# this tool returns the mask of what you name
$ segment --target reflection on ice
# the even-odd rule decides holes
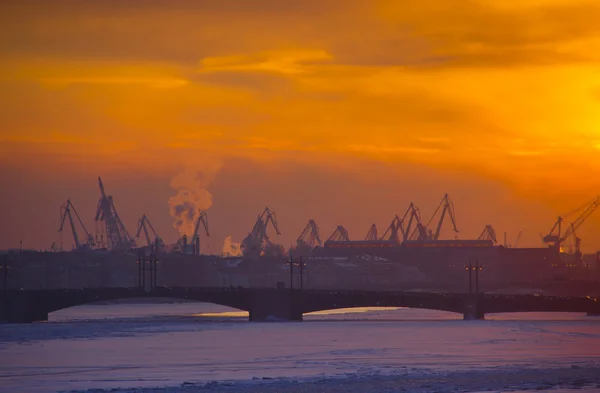
[[[305,314],[306,315],[324,315],[345,314],[360,313],[382,311],[391,311],[403,309],[399,307],[357,307],[355,308],[343,308],[339,309],[318,311]]]
[[[226,318],[235,317],[243,317],[248,318],[250,314],[246,311],[224,311],[222,312],[212,312],[214,313],[207,312],[203,313],[193,314],[193,316],[202,317]]]

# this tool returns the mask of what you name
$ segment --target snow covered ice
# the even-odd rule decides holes
[[[183,303],[179,304],[123,304],[78,306],[51,314],[50,322],[28,325],[0,325],[1,373],[0,392],[48,392],[99,389],[116,392],[133,392],[137,386],[147,392],[240,391],[254,392],[373,391],[516,391],[520,389],[600,389],[600,318],[575,314],[543,313],[487,315],[485,321],[462,321],[462,315],[435,311],[404,309],[366,309],[338,310],[305,315],[305,322],[265,323],[248,323],[246,313],[211,304]]]

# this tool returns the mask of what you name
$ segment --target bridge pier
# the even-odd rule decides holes
[[[0,309],[0,321],[8,323],[31,323],[41,321],[48,321],[48,311],[47,313],[46,303],[43,299],[39,299],[35,294],[23,292],[16,296],[7,296],[2,299],[2,306]]]
[[[302,321],[303,317],[300,300],[300,294],[289,291],[279,291],[275,297],[272,293],[260,293],[253,297],[249,313],[249,321],[253,322],[262,321]]]
[[[485,319],[484,316],[483,297],[476,295],[470,295],[465,297],[463,305],[463,320],[481,320]]]

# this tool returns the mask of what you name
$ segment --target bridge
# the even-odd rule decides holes
[[[486,313],[527,312],[582,312],[594,315],[600,315],[600,303],[597,298],[524,295],[504,295],[412,292],[384,291],[349,291],[314,289],[215,287],[171,287],[157,286],[151,288],[135,287],[24,290],[11,289],[0,292],[0,321],[12,323],[26,323],[48,320],[49,313],[69,307],[103,301],[132,298],[163,298],[184,299],[217,304],[248,311],[250,321],[284,320],[291,321],[300,321],[304,313],[324,310],[359,307],[397,307],[420,308],[453,312],[463,314],[464,320],[483,319]]]

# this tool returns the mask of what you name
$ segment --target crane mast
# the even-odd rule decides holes
[[[266,207],[262,214],[257,217],[257,220],[251,232],[243,240],[241,246],[244,256],[255,257],[268,254],[278,254],[283,252],[270,239],[266,232],[269,223],[269,221],[275,230],[277,235],[281,234],[278,227],[275,213]]]
[[[420,214],[420,209],[413,205],[412,204],[411,211],[411,219],[409,223],[410,225],[414,220],[415,224],[415,228],[409,238],[409,240],[426,240],[431,239],[432,235],[430,230],[428,230],[427,226],[423,224]],[[407,227],[406,233],[409,234],[410,227]]]
[[[392,241],[397,244],[401,243],[400,242],[398,234],[402,231],[402,219],[396,214],[393,219],[385,233],[381,236],[380,240]]]
[[[420,212],[419,210],[412,201],[409,206],[405,212],[403,216],[398,222],[400,230],[402,234],[403,241],[410,239],[412,226],[414,221],[420,222]]]
[[[158,251],[158,248],[164,247],[164,243],[162,239],[158,235],[152,225],[146,214],[142,214],[144,215],[138,220],[138,226],[136,234],[136,238],[140,238],[141,233],[143,230],[146,241],[148,247],[155,248],[155,251]],[[154,240],[150,237],[150,233],[154,236]],[[151,229],[148,232],[148,226]]]
[[[71,201],[68,199],[61,207],[61,223],[60,227],[58,231],[60,234],[63,231],[65,222],[68,219],[71,229],[74,242],[75,249],[90,248],[95,245],[93,237],[90,235]],[[84,242],[82,243],[79,238],[73,214],[74,214],[82,229],[84,234]]]
[[[497,243],[496,231],[494,229],[491,225],[486,225],[484,229],[480,235],[479,234],[478,240],[490,240],[494,243]]]
[[[303,230],[299,236],[296,241],[296,245],[295,249],[290,249],[291,255],[298,256],[305,256],[310,255],[313,250],[318,246],[322,246],[322,241],[320,235],[320,231],[318,226],[314,220],[310,219],[308,223]]]
[[[81,245],[70,210],[70,200],[68,200],[66,205],[64,208],[64,213],[59,232],[62,232],[64,225],[65,220],[68,216],[68,218],[71,228],[74,241],[75,248],[77,249],[81,248]]]
[[[206,237],[210,237],[208,222],[207,214],[205,211],[201,211],[196,223],[192,239],[192,243],[194,247],[194,252],[196,255],[200,255],[200,244],[201,246],[199,231],[201,223],[205,231]]]
[[[297,246],[298,248],[306,246],[310,248],[311,250],[317,246],[322,246],[322,242],[320,236],[320,232],[319,228],[314,220],[310,219],[307,225],[304,229],[300,235],[297,240]]]
[[[103,183],[100,177],[98,177],[99,186],[101,194],[98,204],[95,219],[96,222],[104,222],[104,226],[107,243],[107,248],[111,250],[124,250],[132,248],[136,246],[135,241],[129,234],[122,222],[116,210],[112,196],[106,195]]]
[[[518,246],[518,244],[522,234],[522,230],[521,229],[518,233],[513,246],[515,248],[519,247]]]
[[[435,233],[433,235],[433,240],[438,240],[440,233],[446,214],[450,217],[454,232],[457,233],[459,232],[457,228],[454,210],[454,202],[450,199],[448,194],[445,194],[440,204],[436,210],[427,224],[426,227],[429,227],[429,224],[433,219],[441,207],[442,208],[441,215],[437,225]]]
[[[565,240],[571,236],[575,237],[576,253],[578,250],[580,239],[576,237],[575,232],[585,221],[600,205],[600,195],[590,204],[584,210],[572,223],[570,223],[566,231],[562,233],[564,218],[560,215],[547,236],[543,236],[543,241],[553,248],[555,248],[560,251],[561,247]],[[569,215],[574,213],[578,210],[569,213]]]
[[[347,230],[342,226],[341,225],[336,227],[336,229],[331,236],[327,239],[325,243],[337,242],[350,241],[349,235]]]
[[[366,241],[374,241],[378,240],[378,237],[376,224],[372,224],[365,238]]]

